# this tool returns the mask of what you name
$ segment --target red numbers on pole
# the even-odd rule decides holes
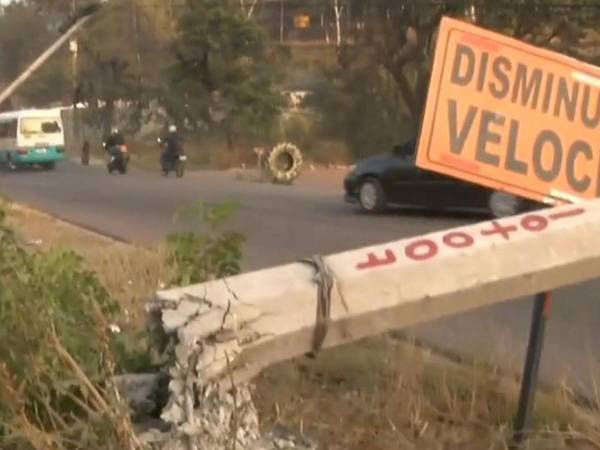
[[[405,248],[405,254],[407,258],[416,261],[423,261],[428,260],[436,256],[439,251],[439,247],[437,243],[430,239],[419,239],[408,244]],[[446,234],[442,237],[442,242],[448,247],[456,249],[465,248],[474,244],[474,238],[465,232],[459,231],[453,231]]]
[[[497,234],[501,235],[505,240],[510,240],[510,233],[518,231],[516,225],[502,225],[496,221],[491,221],[492,228],[490,229],[483,230],[479,233],[484,236],[489,236]]]
[[[550,219],[555,220],[571,217],[583,214],[586,211],[582,208],[576,208],[571,210],[554,213],[549,215]]]
[[[373,253],[369,253],[367,257],[368,258],[366,262],[362,262],[356,265],[359,270],[369,269],[380,266],[388,265],[392,264],[396,262],[396,256],[392,250],[386,249],[385,252],[385,258],[379,258]]]
[[[418,261],[421,261],[429,259],[437,255],[439,249],[436,243],[429,239],[419,239],[421,240],[414,241],[405,247],[405,255],[410,259]]]
[[[474,244],[474,238],[468,234],[464,232],[451,232],[445,235],[444,235],[442,239],[443,243],[449,247],[458,249],[468,247]]]
[[[498,236],[505,240],[510,240],[511,234],[519,231],[519,225],[522,230],[535,233],[543,231],[549,227],[551,221],[577,216],[586,212],[582,207],[550,214],[546,217],[540,214],[529,214],[522,217],[518,224],[502,224],[494,220],[486,228],[479,230],[479,234],[484,237],[493,236]],[[405,256],[410,260],[419,262],[429,260],[437,256],[440,250],[440,244],[429,238],[420,238],[408,243],[404,249]],[[441,236],[441,241],[445,247],[452,249],[463,249],[472,246],[475,242],[475,238],[466,231],[451,231]],[[385,249],[385,257],[379,257],[373,253],[368,253],[367,260],[357,264],[357,269],[362,270],[394,264],[398,258],[392,249]]]
[[[546,218],[540,215],[533,214],[523,217],[520,223],[523,228],[528,231],[534,232],[538,232],[542,231],[547,228],[549,222]]]

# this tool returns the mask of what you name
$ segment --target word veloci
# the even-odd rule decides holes
[[[515,65],[504,55],[492,55],[486,51],[478,53],[467,44],[458,44],[452,68],[451,82],[457,86],[474,88],[477,92],[486,91],[493,97],[501,101],[507,101],[556,118],[562,118],[592,130],[597,130],[600,123],[600,88],[584,83],[573,77],[558,76],[551,72],[519,62]],[[591,181],[590,175],[576,175],[577,160],[581,157],[591,161],[594,157],[593,149],[598,143],[580,139],[564,143],[559,133],[552,129],[542,127],[533,141],[531,151],[521,151],[532,156],[530,161],[517,159],[517,149],[520,144],[519,134],[521,127],[529,125],[516,118],[509,118],[502,114],[470,105],[460,125],[458,117],[458,99],[449,99],[447,104],[450,130],[450,149],[452,153],[461,155],[467,136],[472,132],[477,132],[476,157],[479,162],[494,166],[501,165],[501,157],[488,149],[488,143],[500,143],[500,134],[493,130],[493,126],[508,127],[504,165],[505,169],[518,174],[528,174],[530,164],[534,173],[541,181],[553,182],[563,169],[569,183],[574,190],[582,192],[589,188]],[[546,150],[551,156],[551,164],[544,166],[542,158]],[[478,130],[473,131],[475,119],[479,116]],[[585,75],[578,77],[585,81]]]

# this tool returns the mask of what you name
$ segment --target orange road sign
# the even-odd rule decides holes
[[[417,152],[417,165],[422,168],[551,204],[590,199],[600,196],[600,68],[454,19],[443,18],[436,47],[434,64]]]

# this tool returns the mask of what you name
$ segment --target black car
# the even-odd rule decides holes
[[[494,217],[504,217],[513,215],[543,206],[505,192],[498,191],[416,167],[416,140],[412,140],[402,145],[395,146],[390,153],[374,156],[360,161],[346,177],[344,183],[346,202],[359,203],[364,211],[372,213],[381,212],[391,205],[422,208],[441,211],[459,210],[490,213]]]

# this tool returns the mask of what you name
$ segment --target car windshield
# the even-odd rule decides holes
[[[26,118],[21,120],[20,127],[20,132],[25,135],[40,134],[57,134],[62,131],[61,127],[58,121],[54,119],[44,118]]]

